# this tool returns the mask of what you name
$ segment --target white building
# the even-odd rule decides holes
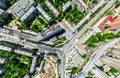
[[[11,48],[9,47],[4,46],[0,45],[0,49],[3,50],[7,51],[11,51]]]
[[[36,6],[37,9],[45,18],[46,19],[49,21],[51,20],[51,17],[47,14],[45,10],[43,10],[43,8],[38,4],[37,8]]]
[[[102,63],[103,62],[104,64],[108,64],[110,66],[120,70],[120,62],[118,60],[108,57],[104,56],[100,59]]]
[[[60,13],[58,11],[48,0],[45,1],[47,7],[51,10],[56,17],[59,16]]]
[[[62,11],[64,11],[68,10],[71,6],[71,2],[69,0],[63,7]]]
[[[20,19],[22,21],[26,20],[28,16],[29,17],[35,10],[36,9],[32,6]]]

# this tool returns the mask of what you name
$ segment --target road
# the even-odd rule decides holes
[[[21,39],[17,37],[5,34],[1,33],[0,34],[0,41],[7,41],[13,43],[15,43],[21,45],[25,47],[33,48],[34,49],[35,48],[43,50],[46,50],[52,53],[57,53],[55,54],[59,53],[61,56],[63,54],[62,51],[56,48],[50,48],[50,47],[38,44],[24,40]]]
[[[83,70],[82,73],[75,77],[76,78],[85,78],[85,77],[87,74],[93,67],[95,63],[102,55],[105,50],[110,47],[114,44],[118,43],[119,41],[120,43],[120,38],[116,39],[110,42],[103,46],[99,49],[96,51],[94,52],[96,53],[94,57],[93,56],[93,60],[92,58],[91,60]]]
[[[91,26],[99,17],[100,19],[100,17],[107,9],[111,7],[111,5],[117,0],[112,0],[107,4],[106,5],[97,15],[96,13],[96,16],[91,20],[90,20],[88,24],[86,24],[82,30],[78,32],[76,32],[69,42],[64,46],[63,45],[63,49],[65,53],[63,56],[65,55],[67,50],[71,47],[75,39],[77,39]]]
[[[107,3],[109,4],[106,4],[104,8],[97,14],[96,15],[93,19],[89,21],[89,23],[85,25],[83,29],[80,31],[75,33],[74,35],[68,43],[65,44],[67,45],[64,45],[62,50],[64,53],[62,58],[65,58],[66,53],[67,53],[73,44],[73,41],[74,43],[75,39],[77,39],[91,26],[99,17],[100,19],[100,17],[107,9],[111,7],[111,5],[117,0],[112,0]],[[64,76],[65,73],[65,63],[64,64],[63,62],[66,62],[64,61],[66,60],[62,61],[62,63],[63,64],[61,69],[62,69],[61,75],[62,73],[62,78],[66,78],[64,77],[65,75]]]
[[[99,3],[95,6],[96,7],[92,9],[90,13],[89,13],[81,20],[80,21],[77,25],[73,26],[76,28],[74,29],[78,29],[87,19],[90,19],[90,15],[92,15],[97,9],[98,11],[98,7],[99,9],[105,2],[105,0],[100,0]]]

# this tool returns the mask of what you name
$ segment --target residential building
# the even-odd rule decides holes
[[[77,8],[78,10],[83,12],[83,11],[87,10],[81,5],[81,2],[80,4],[78,0],[72,0],[72,3],[77,5],[78,7]]]
[[[75,30],[73,26],[65,19],[64,19],[60,22],[60,26],[64,29],[65,29],[65,30],[67,34],[68,35],[65,35],[69,37],[65,37],[69,40],[75,32]]]
[[[56,17],[58,17],[60,13],[58,11],[48,0],[45,1],[47,7],[51,10]]]
[[[20,17],[32,6],[36,5],[35,4],[34,0],[20,0],[17,2],[12,6],[8,9],[8,12],[12,13],[14,16],[19,18]]]
[[[109,76],[104,72],[98,68],[97,67],[93,67],[93,69],[91,69],[91,72],[97,76],[99,78],[109,78]]]
[[[66,67],[70,68],[69,67],[71,68],[74,67],[78,67],[82,65],[84,61],[84,60],[79,53],[79,51],[75,48],[71,48],[70,52],[67,54],[66,63]]]
[[[72,6],[70,1],[68,1],[63,7],[62,11],[68,11]]]
[[[116,8],[115,7],[115,12],[118,13],[120,12],[120,6]]]
[[[23,22],[29,22],[31,19],[32,21],[32,17],[33,19],[36,15],[36,11],[35,7],[31,6],[33,7],[29,7],[31,8],[19,19]]]
[[[110,30],[113,30],[111,31],[120,29],[120,16],[116,17],[118,18],[115,18],[114,23],[113,21],[110,25]]]
[[[32,73],[36,70],[35,69],[37,62],[37,58],[38,57],[34,56],[33,57],[32,63],[30,69],[30,73]]]
[[[87,6],[83,1],[84,0],[78,0],[78,2],[85,8],[86,12],[88,8],[88,4]]]
[[[75,45],[76,48],[80,51],[86,50],[86,48],[87,46],[83,44],[76,40]]]
[[[7,46],[0,45],[0,50],[11,51],[11,48],[9,47],[5,47]]]
[[[42,32],[43,38],[39,41],[47,41],[56,36],[58,36],[64,33],[65,32],[64,29],[63,29],[58,25],[53,27],[52,27],[49,29],[47,29],[43,31]]]
[[[28,51],[27,51],[20,49],[15,49],[14,51],[15,53],[24,55],[32,57],[33,55],[33,53],[31,53]]]
[[[46,19],[49,21],[51,20],[51,17],[47,14],[45,10],[43,10],[43,9],[40,5],[39,3],[37,7],[36,6],[37,9],[45,18]]]
[[[104,32],[105,28],[104,26],[107,24],[109,24],[113,22],[114,22],[114,18],[111,16],[106,16],[108,17],[104,17],[106,18],[100,23],[98,27],[101,31],[102,32]]]
[[[120,49],[115,48],[111,48],[113,49],[110,49],[110,53],[111,52],[113,57],[115,57],[120,58]]]
[[[120,62],[117,60],[106,56],[102,56],[100,60],[101,60],[101,62],[105,63],[103,64],[108,64],[110,66],[120,70]]]

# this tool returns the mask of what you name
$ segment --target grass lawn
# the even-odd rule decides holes
[[[35,32],[41,32],[45,27],[46,29],[46,25],[43,23],[40,22],[43,21],[38,18],[36,18],[36,19],[33,23],[30,29]]]
[[[119,33],[115,35],[114,33],[105,33],[107,34],[97,33],[97,34],[90,37],[85,43],[85,44],[91,48],[95,48],[99,42],[105,42],[107,40],[118,38],[120,37],[120,31]]]
[[[22,78],[25,74],[29,73],[29,71],[31,64],[32,58],[22,55],[20,55],[9,52],[1,50],[0,51],[0,56],[8,57],[9,59],[5,62],[6,63],[2,66],[8,69],[5,71],[6,72],[2,74],[2,78]]]

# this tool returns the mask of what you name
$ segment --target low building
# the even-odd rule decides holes
[[[73,26],[65,19],[63,19],[60,24],[61,27],[64,28],[67,34],[66,37],[68,40],[71,39],[72,36],[75,32],[75,30]]]
[[[33,55],[33,53],[31,53],[28,51],[27,51],[20,49],[15,49],[14,51],[15,53],[24,55],[32,57]]]
[[[8,12],[12,13],[14,16],[19,18],[20,17],[32,6],[34,6],[36,3],[35,4],[34,0],[20,0],[17,2],[12,6],[8,9]]]
[[[30,69],[30,73],[34,73],[37,62],[37,58],[38,57],[34,56],[33,57],[32,63]]]
[[[45,2],[47,7],[51,10],[56,17],[58,17],[60,14],[56,8],[47,0]]]
[[[109,16],[105,17],[103,21],[99,24],[98,28],[99,28],[101,32],[104,32],[105,28],[106,23],[107,24],[111,24],[110,23],[114,22],[114,18],[112,16]]]
[[[102,71],[98,68],[96,67],[92,67],[94,68],[90,71],[97,76],[99,78],[109,78],[109,77],[106,73]]]
[[[4,46],[0,45],[0,50],[11,51],[11,48],[9,47]]]
[[[49,21],[51,20],[51,17],[47,14],[45,10],[43,10],[43,8],[38,4],[37,8],[36,6],[37,9],[45,18],[46,19]]]
[[[71,7],[71,2],[69,0],[63,7],[62,11],[68,11],[72,6]]]
[[[108,64],[110,66],[120,70],[120,62],[117,60],[106,56],[102,56],[102,58],[100,58],[101,62],[105,63],[103,64]]]
[[[84,50],[86,49],[86,45],[83,44],[78,41],[76,41],[75,45],[77,46],[75,46],[79,51]]]
[[[2,64],[6,62],[7,58],[3,57],[0,56],[0,64]]]
[[[79,67],[83,64],[84,60],[79,53],[79,51],[75,48],[71,48],[70,52],[67,54],[66,63],[66,67],[70,68],[75,67]]]
[[[49,29],[44,30],[42,36],[43,34],[43,38],[39,41],[48,41],[52,38],[56,36],[58,36],[64,33],[66,31],[59,26],[54,26],[56,27],[52,27]]]
[[[115,30],[120,29],[120,16],[119,16],[114,20],[115,21],[110,24],[110,30],[113,30],[111,31]]]

